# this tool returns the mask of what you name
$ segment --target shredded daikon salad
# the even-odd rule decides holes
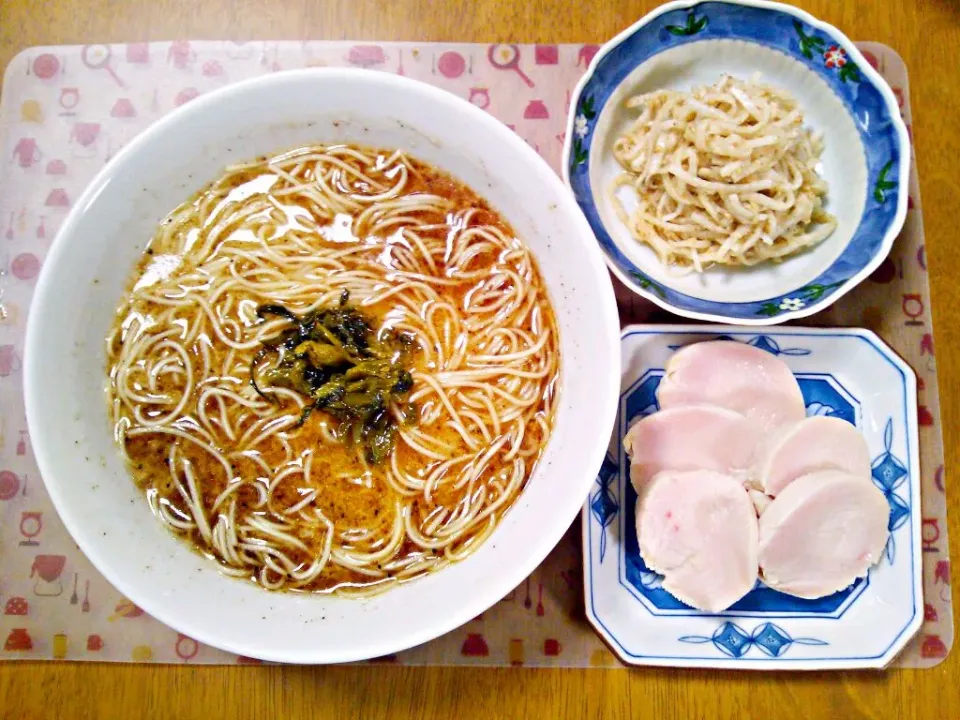
[[[612,184],[613,202],[621,219],[637,239],[653,248],[662,263],[677,272],[701,271],[714,265],[749,266],[766,261],[777,261],[820,243],[836,229],[836,219],[822,208],[828,185],[816,172],[823,148],[822,135],[805,128],[798,102],[786,91],[758,83],[758,76],[747,82],[726,75],[716,84],[684,92],[661,90],[629,98],[626,105],[640,113],[630,129],[615,141],[614,155],[625,171]],[[625,186],[635,190],[635,207],[624,206]]]

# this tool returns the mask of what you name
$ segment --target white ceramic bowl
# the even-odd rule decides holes
[[[520,583],[545,557],[573,521],[602,462],[616,412],[619,377],[619,323],[610,278],[589,225],[559,178],[521,139],[489,115],[450,94],[402,77],[366,71],[318,69],[275,74],[234,85],[198,99],[164,118],[123,149],[92,182],[69,215],[46,260],[31,308],[25,351],[25,398],[31,437],[45,484],[68,530],[91,561],[125,595],[151,615],[192,638],[229,651],[266,660],[304,663],[341,662],[381,656],[422,643],[473,619]],[[228,578],[160,525],[125,470],[112,437],[104,391],[104,341],[128,277],[162,216],[222,172],[227,164],[304,144],[342,142],[402,148],[466,181],[500,210],[537,255],[561,328],[562,394],[554,432],[539,468],[491,538],[469,558],[442,571],[364,601],[289,593],[270,593],[250,583]]]

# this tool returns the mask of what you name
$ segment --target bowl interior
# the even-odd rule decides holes
[[[850,114],[826,82],[800,62],[771,47],[737,40],[705,40],[672,47],[642,62],[613,91],[598,116],[589,162],[591,192],[601,219],[619,250],[640,270],[661,285],[700,299],[718,302],[744,303],[781,295],[813,281],[835,261],[858,228],[867,196],[867,167],[862,141]],[[803,111],[805,127],[824,133],[825,145],[819,170],[829,185],[826,209],[837,217],[838,227],[821,245],[777,264],[769,263],[742,269],[711,268],[702,273],[678,276],[660,263],[652,249],[636,240],[617,216],[610,191],[612,180],[623,171],[613,154],[614,141],[633,123],[638,111],[625,108],[627,98],[659,89],[685,90],[716,83],[725,73],[746,81],[759,72],[761,82],[787,90],[797,99]],[[630,208],[631,189],[621,188],[624,207]]]
[[[573,520],[600,464],[613,422],[619,372],[617,313],[609,278],[588,224],[555,174],[525,143],[491,117],[447,93],[401,78],[365,71],[313,70],[278,74],[235,85],[195,101],[156,124],[117,155],[78,201],[49,254],[32,305],[25,356],[25,391],[31,435],[45,483],[70,533],[99,570],[123,593],[154,616],[195,639],[243,655],[288,662],[338,662],[383,655],[424,642],[473,618],[507,593],[538,565]],[[251,584],[227,578],[161,527],[127,474],[114,445],[104,393],[105,357],[103,343],[131,270],[163,215],[221,173],[225,165],[304,144],[338,142],[404,149],[464,180],[502,212],[538,257],[561,328],[562,387],[556,427],[538,470],[492,537],[467,560],[365,602],[291,593],[269,593]]]

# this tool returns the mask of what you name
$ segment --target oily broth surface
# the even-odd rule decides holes
[[[117,438],[132,474],[159,519],[230,573],[275,588],[363,593],[429,572],[467,555],[490,534],[531,476],[551,431],[558,392],[559,340],[555,317],[535,260],[506,221],[472,190],[441,171],[398,152],[346,146],[312,146],[235,168],[174,211],[161,225],[135,271],[108,340],[108,391]],[[295,425],[306,400],[290,390],[264,401],[250,386],[250,366],[263,340],[283,328],[282,320],[259,320],[255,308],[266,303],[282,304],[297,313],[335,305],[344,290],[379,332],[403,331],[416,339],[411,397],[418,415],[416,426],[400,430],[391,458],[378,466],[336,438],[338,420],[318,410],[299,426]]]

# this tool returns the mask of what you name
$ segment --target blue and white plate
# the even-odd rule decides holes
[[[585,601],[588,619],[621,660],[627,664],[762,669],[824,669],[884,667],[917,631],[923,621],[919,456],[915,374],[909,366],[872,333],[866,330],[785,328],[763,332],[740,327],[724,331],[705,326],[632,326],[621,333],[623,371],[618,416],[606,460],[583,510]],[[777,355],[789,365],[799,381],[809,415],[830,415],[852,421],[864,434],[873,459],[873,481],[882,489],[890,504],[889,539],[881,562],[850,587],[823,599],[805,600],[780,593],[760,584],[728,611],[712,615],[687,607],[660,587],[661,577],[647,569],[639,555],[635,521],[636,494],[628,479],[629,463],[620,441],[633,420],[658,410],[655,392],[667,362],[675,349],[694,342],[721,338],[745,342]]]
[[[696,319],[747,325],[768,325],[809,315],[830,305],[868,276],[888,254],[906,216],[910,150],[907,132],[891,89],[842,33],[797,8],[758,0],[718,2],[673,2],[662,6],[601,48],[573,94],[562,164],[564,175],[592,226],[612,271],[631,289],[667,310]],[[629,96],[662,88],[682,90],[717,82],[724,73],[747,80],[759,71],[762,81],[788,90],[800,101],[807,126],[824,133],[825,147],[820,170],[829,185],[826,208],[837,217],[838,228],[817,247],[777,264],[767,263],[749,268],[712,268],[702,273],[678,277],[663,266],[650,248],[636,240],[617,216],[609,192],[611,182],[622,170],[613,155],[613,142],[632,122],[635,113],[625,109],[624,102]]]

